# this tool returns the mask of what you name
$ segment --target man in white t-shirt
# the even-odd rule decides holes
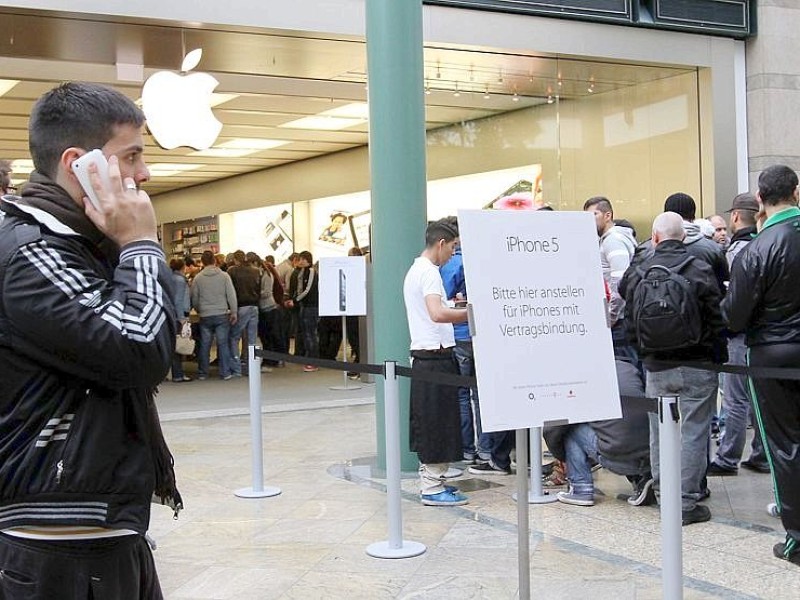
[[[426,247],[409,270],[404,281],[404,297],[411,340],[412,373],[429,372],[459,375],[452,349],[455,345],[452,324],[467,321],[467,310],[448,306],[439,268],[451,258],[458,240],[458,225],[455,217],[448,217],[430,224],[426,231]],[[433,506],[453,506],[467,504],[467,498],[454,487],[442,485],[443,476],[448,470],[449,462],[460,460],[462,456],[460,413],[457,387],[424,381],[412,376],[410,416],[410,450],[417,452],[420,462],[420,491],[422,504]]]

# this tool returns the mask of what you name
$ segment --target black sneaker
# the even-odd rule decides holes
[[[490,461],[488,462],[474,465],[469,467],[468,471],[473,474],[480,475],[511,475],[512,472],[510,466],[505,469],[502,469],[496,466]]]
[[[734,468],[733,469],[721,466],[715,462],[711,462],[707,469],[707,475],[712,476],[734,476],[738,475],[738,469]]]
[[[697,523],[708,522],[711,518],[711,511],[705,506],[697,504],[694,509],[687,511],[682,511],[682,525],[685,526]]]
[[[650,477],[649,479],[643,480],[638,484],[634,494],[627,498],[628,504],[632,506],[650,506],[656,502],[655,492],[653,488],[654,480]]]
[[[773,547],[773,553],[775,557],[792,563],[796,565],[800,566],[800,543],[796,540],[787,537],[787,541],[775,544]],[[790,546],[788,550],[786,546]]]
[[[754,472],[767,474],[771,472],[768,464],[763,464],[755,463],[750,460],[740,462],[740,466],[746,469]]]

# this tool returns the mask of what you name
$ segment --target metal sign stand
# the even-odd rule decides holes
[[[361,389],[362,386],[356,384],[354,385],[348,385],[348,372],[346,368],[343,372],[344,386],[330,386],[329,389],[334,390],[354,390]],[[347,352],[347,320],[346,315],[342,315],[342,321],[343,343],[344,347],[343,354],[343,362],[348,363]]]
[[[264,487],[263,482],[263,451],[261,413],[261,363],[260,348],[251,344],[248,348],[248,375],[250,399],[250,415],[252,446],[252,487],[238,489],[233,492],[237,497],[248,498],[258,498],[275,496],[281,494],[281,489],[277,487]]]

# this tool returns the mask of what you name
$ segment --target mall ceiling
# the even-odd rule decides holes
[[[224,126],[212,152],[198,153],[190,148],[163,149],[147,134],[145,155],[154,176],[145,187],[152,195],[365,145],[368,139],[368,123],[362,116],[366,106],[366,48],[363,40],[262,30],[204,28],[199,24],[167,24],[152,21],[110,20],[82,15],[48,14],[0,9],[0,157],[16,161],[14,179],[25,180],[28,162],[27,120],[33,101],[44,92],[64,80],[88,80],[112,85],[133,99],[139,100],[143,81],[156,70],[179,70],[185,52],[201,47],[204,55],[196,70],[211,73],[219,82],[215,114]],[[686,70],[667,67],[648,67],[509,53],[472,48],[425,47],[426,128],[432,129],[555,101],[564,101],[676,75]],[[292,121],[339,109],[355,118],[339,129],[287,127]]]

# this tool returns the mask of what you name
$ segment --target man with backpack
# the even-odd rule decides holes
[[[722,296],[709,263],[690,255],[683,243],[685,233],[681,216],[676,213],[666,212],[655,217],[652,234],[654,252],[640,255],[623,276],[618,289],[627,302],[625,310],[631,337],[646,367],[646,394],[650,397],[673,395],[679,398],[681,417],[682,451],[681,460],[682,516],[684,525],[710,520],[710,509],[697,503],[707,496],[704,480],[707,471],[709,431],[717,390],[717,373],[684,366],[672,366],[658,361],[676,361],[684,364],[697,361],[725,362],[727,357],[720,306]],[[656,491],[659,484],[659,435],[657,415],[650,414],[651,463]]]

